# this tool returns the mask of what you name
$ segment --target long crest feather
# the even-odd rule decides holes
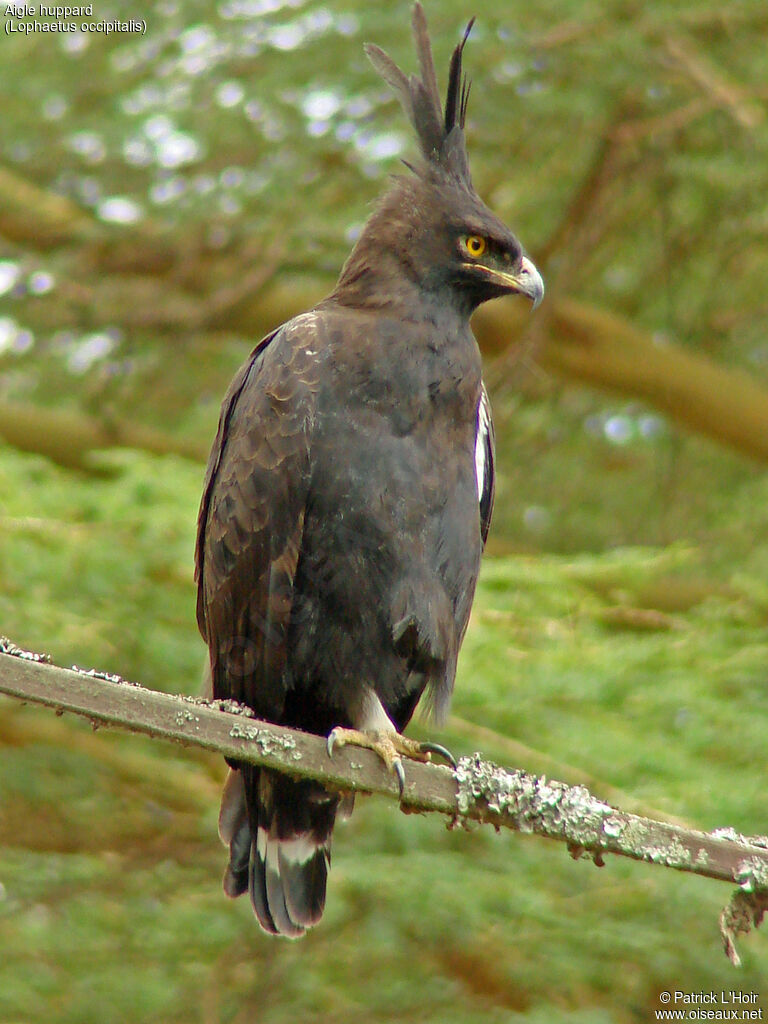
[[[466,105],[469,93],[469,84],[465,76],[462,82],[462,64],[463,50],[475,21],[474,16],[468,24],[461,42],[455,48],[451,58],[445,110],[445,131],[447,135],[457,123],[457,111],[458,113],[458,125],[463,129],[465,121]]]
[[[421,74],[422,84],[431,103],[436,112],[441,113],[441,106],[437,80],[425,13],[421,4],[416,2],[413,9],[412,20],[412,28]]]
[[[407,76],[381,48],[372,44],[366,44],[365,51],[377,71],[393,89],[416,133],[423,156],[428,164],[448,172],[470,185],[468,161],[463,134],[470,85],[462,75],[462,60],[463,50],[474,22],[474,17],[468,24],[462,39],[453,52],[450,64],[448,87],[444,114],[442,108],[425,13],[421,4],[416,0],[413,10],[412,25],[420,75]]]
[[[366,54],[376,70],[391,87],[398,97],[409,119],[413,121],[413,113],[410,94],[409,82],[407,77],[389,56],[388,54],[375,44],[364,44],[364,49]]]
[[[465,77],[462,87],[462,89],[459,124],[462,129],[464,128],[466,116],[466,112],[471,88],[471,80],[469,80]]]

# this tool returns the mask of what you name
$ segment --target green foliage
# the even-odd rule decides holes
[[[721,953],[716,916],[729,895],[727,886],[611,859],[601,872],[587,862],[573,863],[559,844],[487,830],[447,831],[437,818],[404,816],[385,800],[360,800],[352,819],[337,829],[326,918],[301,943],[274,942],[259,933],[246,902],[229,903],[219,889],[224,853],[216,838],[217,789],[224,769],[214,758],[134,737],[98,733],[77,722],[5,701],[0,722],[0,781],[0,949],[0,1019],[63,1022],[304,1020],[586,1023],[647,1020],[663,988],[760,990],[767,940],[761,932],[740,943],[746,967],[736,975]],[[618,788],[643,812],[670,814],[706,829],[728,824],[746,832],[764,831],[768,802],[761,771],[764,747],[768,543],[762,538],[747,561],[727,571],[724,547],[715,562],[699,547],[623,548],[596,554],[506,556],[487,560],[461,662],[452,718],[438,737],[460,754],[478,748],[496,760],[539,770],[542,756],[552,777],[592,776],[594,791],[613,799]],[[200,472],[180,461],[129,454],[104,458],[108,477],[80,477],[6,450],[0,456],[0,623],[16,641],[51,651],[56,660],[109,668],[165,689],[196,692],[203,649],[194,627],[191,555]],[[732,533],[766,505],[766,483],[755,481],[728,510]],[[510,742],[530,747],[531,763]]]
[[[109,454],[101,461],[105,475],[77,478],[41,460],[20,457],[8,452],[0,464],[0,618],[5,632],[33,648],[47,650],[58,664],[78,662],[86,655],[100,668],[140,679],[154,688],[193,689],[200,677],[203,646],[189,643],[188,636],[194,620],[194,597],[191,587],[196,504],[202,484],[202,468],[174,458],[159,460],[149,471],[146,459],[132,453]]]
[[[0,720],[0,1021],[19,1022],[388,1022],[574,1024],[648,1021],[661,989],[759,989],[768,956],[763,932],[741,942],[744,969],[736,974],[721,954],[716,920],[728,888],[613,859],[601,872],[534,837],[446,830],[436,818],[405,817],[389,802],[365,799],[337,833],[326,918],[301,944],[274,942],[259,933],[246,902],[226,902],[218,886],[225,856],[215,836],[220,760],[136,737],[91,732],[84,724],[3,700]],[[116,0],[109,15],[147,18],[147,35],[2,37],[0,171],[84,207],[103,236],[98,245],[0,239],[0,395],[155,423],[171,434],[211,438],[224,384],[254,340],[249,331],[191,316],[205,300],[273,261],[283,281],[331,283],[387,173],[414,152],[402,116],[361,53],[364,39],[381,43],[409,70],[413,64],[406,3],[372,6],[357,0],[258,3],[162,2],[142,11]],[[753,467],[675,431],[645,408],[541,382],[523,360],[507,375],[496,372],[500,478],[492,541],[460,666],[452,718],[438,737],[460,755],[478,748],[497,760],[578,782],[586,775],[598,796],[701,825],[765,833],[768,801],[764,780],[768,603],[768,485]],[[765,116],[768,7],[760,0],[721,5],[544,0],[481,9],[466,59],[474,83],[468,128],[476,186],[544,266],[550,289],[613,310],[649,330],[764,376],[768,120]],[[168,691],[198,691],[204,649],[195,627],[192,552],[202,469],[181,460],[110,451],[88,477],[0,447],[0,632],[63,663],[96,666]],[[448,54],[474,7],[461,0],[426,0],[441,80]],[[19,197],[0,180],[0,223]],[[178,261],[156,278],[155,239],[160,263],[166,241]],[[209,253],[222,255],[220,278],[208,280]],[[135,239],[145,264],[125,257]]]

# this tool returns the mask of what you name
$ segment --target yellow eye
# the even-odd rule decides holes
[[[464,245],[469,256],[476,259],[482,256],[486,250],[487,246],[486,240],[482,236],[472,235],[464,238]]]

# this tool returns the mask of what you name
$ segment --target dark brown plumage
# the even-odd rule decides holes
[[[260,342],[229,386],[210,458],[200,512],[197,549],[198,623],[209,648],[214,697],[240,700],[264,719],[327,736],[337,727],[375,732],[392,751],[425,691],[439,716],[448,706],[493,504],[493,431],[477,346],[468,319],[480,301],[518,291],[539,302],[544,288],[513,234],[484,205],[472,188],[463,132],[468,90],[460,74],[466,34],[452,55],[445,111],[441,108],[424,13],[417,2],[412,19],[421,76],[407,78],[378,46],[365,48],[376,69],[394,88],[416,132],[423,159],[408,177],[398,178],[364,228],[332,294],[314,309],[286,323]],[[233,764],[222,803],[220,833],[231,852],[223,887],[231,897],[249,890],[258,921],[269,932],[296,937],[318,921],[323,911],[332,829],[340,798],[312,782],[299,782],[245,765]]]

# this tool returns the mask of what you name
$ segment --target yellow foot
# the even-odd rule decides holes
[[[405,789],[405,775],[401,756],[420,762],[429,762],[431,753],[438,755],[455,769],[456,762],[452,754],[444,747],[438,744],[429,742],[420,742],[403,736],[395,731],[365,731],[336,727],[330,733],[327,740],[328,755],[332,756],[334,748],[348,745],[352,745],[373,750],[384,762],[388,770],[396,775],[401,799]]]

